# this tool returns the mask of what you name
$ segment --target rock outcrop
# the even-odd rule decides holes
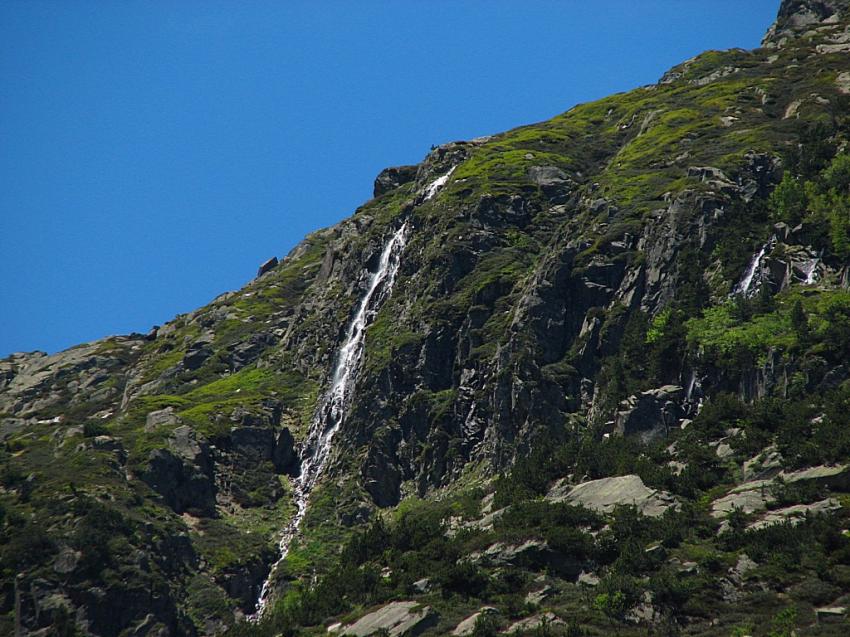
[[[511,566],[531,570],[549,570],[568,579],[574,579],[581,572],[581,565],[571,556],[562,554],[552,550],[546,541],[531,539],[519,544],[495,543],[482,552],[469,555],[471,561],[497,567],[502,566]]]
[[[626,475],[589,481],[573,486],[565,484],[556,484],[546,496],[549,501],[582,505],[601,513],[610,513],[618,506],[633,506],[644,515],[655,517],[663,515],[669,508],[678,506],[677,502],[670,494],[648,488],[637,475]]]
[[[672,429],[678,427],[685,414],[682,405],[684,394],[683,387],[671,385],[643,392],[638,395],[632,396],[621,404],[615,420],[615,432],[620,435],[636,437],[646,444],[666,437]]]
[[[386,168],[375,179],[373,191],[373,196],[377,197],[397,189],[401,186],[415,180],[417,175],[418,166],[413,165],[411,166],[402,166]]]
[[[260,277],[269,272],[278,265],[279,262],[277,257],[271,257],[260,265],[256,276]]]
[[[832,25],[839,24],[841,19],[846,16],[850,8],[846,0],[784,0],[781,5],[777,20],[769,30],[762,43],[763,46],[772,47],[782,46],[792,39],[823,25]]]
[[[189,512],[195,515],[208,516],[215,516],[215,486],[213,474],[213,465],[208,445],[188,426],[184,425],[175,429],[168,443],[168,448],[151,450],[147,463],[141,471],[139,477],[164,498],[165,502],[177,513]]]
[[[480,620],[499,615],[499,610],[491,606],[485,606],[478,611],[467,617],[457,625],[451,634],[457,637],[467,637],[475,632],[476,625]]]
[[[415,637],[434,625],[438,619],[438,615],[429,607],[411,601],[401,601],[391,603],[362,617],[356,622],[342,628],[340,632],[344,635],[351,635],[355,637],[366,637],[377,634],[385,634],[391,637]]]

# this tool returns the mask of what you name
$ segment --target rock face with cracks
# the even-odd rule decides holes
[[[676,501],[670,494],[647,488],[639,476],[633,475],[619,476],[586,482],[567,488],[562,485],[555,485],[546,498],[556,502],[565,502],[584,506],[602,513],[610,513],[617,506],[633,506],[644,515],[655,517],[663,515],[669,508],[678,506]]]
[[[414,637],[420,634],[435,623],[437,616],[431,608],[421,606],[415,602],[400,601],[392,603],[366,615],[353,624],[344,627],[341,632],[345,635],[352,635],[356,637],[366,637],[377,634],[387,634],[391,637]]]

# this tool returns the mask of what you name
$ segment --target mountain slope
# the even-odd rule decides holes
[[[795,625],[814,634],[841,634],[847,619],[839,610],[850,598],[850,542],[847,538],[850,441],[845,405],[850,398],[850,157],[846,149],[850,109],[850,7],[845,0],[785,1],[761,49],[707,52],[672,69],[657,84],[578,106],[553,119],[483,139],[440,145],[417,166],[387,169],[375,181],[375,197],[338,225],[315,233],[247,286],[146,334],[110,338],[55,354],[16,354],[0,363],[0,502],[3,629],[35,634],[164,635],[235,633],[324,632],[323,624],[341,621],[363,635],[371,630],[353,622],[380,603],[411,600],[430,609],[395,605],[369,625],[392,629],[385,614],[414,623],[410,631],[448,632],[482,606],[495,607],[467,625],[469,631],[530,630],[545,611],[551,630],[582,634],[666,632],[696,634],[787,634]],[[261,623],[236,622],[254,610],[266,582]],[[273,570],[283,532],[286,557]]]

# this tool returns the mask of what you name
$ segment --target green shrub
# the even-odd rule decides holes
[[[132,534],[132,526],[122,513],[92,498],[81,498],[75,504],[76,513],[80,517],[72,539],[72,545],[83,553],[80,562],[81,571],[95,577],[104,569],[114,564],[116,559],[122,556],[121,550],[127,545],[124,536]]]
[[[777,186],[769,197],[769,205],[772,218],[793,225],[799,223],[806,211],[808,202],[804,186],[787,170],[783,175],[782,181]]]
[[[83,427],[83,435],[88,438],[96,437],[102,435],[106,435],[108,431],[104,424],[96,421],[87,421]]]
[[[834,158],[823,174],[824,183],[827,188],[835,190],[839,195],[850,195],[850,153],[841,153]]]
[[[795,634],[794,628],[796,627],[797,619],[797,609],[794,607],[786,607],[774,616],[771,622],[771,629],[767,636],[772,637],[790,637]]]
[[[480,597],[487,588],[488,580],[486,574],[473,564],[467,561],[448,564],[442,571],[437,574],[437,580],[441,588],[444,597],[448,597],[454,594],[466,597]]]
[[[40,524],[33,522],[28,522],[23,526],[11,531],[9,540],[0,549],[0,564],[4,569],[8,569],[13,572],[17,572],[25,567],[45,563],[56,553],[56,544]],[[6,532],[10,531],[7,527]]]
[[[497,617],[491,613],[481,613],[476,619],[473,629],[472,637],[496,637],[499,633],[499,623]]]

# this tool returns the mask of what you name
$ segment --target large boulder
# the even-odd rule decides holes
[[[297,475],[299,468],[299,459],[295,450],[295,441],[289,429],[285,427],[278,431],[266,426],[237,426],[231,428],[230,439],[232,450],[250,462],[272,461],[275,471],[289,475]]]
[[[831,513],[841,508],[840,504],[834,497],[809,504],[799,504],[770,511],[762,516],[760,519],[748,525],[748,530],[755,530],[767,527],[772,525],[785,523],[795,525],[805,520],[807,517]]]
[[[548,634],[552,628],[565,626],[565,622],[556,616],[554,613],[546,612],[547,613],[538,614],[518,621],[514,623],[505,630],[506,634],[521,633],[525,633],[539,630],[539,634]]]
[[[748,514],[764,510],[775,498],[764,489],[756,489],[737,492],[732,492],[712,502],[711,515],[716,518],[724,518],[734,511],[737,510],[745,514]]]
[[[200,516],[215,516],[215,491],[212,462],[208,445],[189,427],[185,425],[176,428],[168,442],[168,448],[155,449],[151,452],[147,463],[138,476],[155,491],[160,494],[168,505],[178,513],[186,512]]]
[[[789,483],[804,481],[813,481],[820,486],[826,487],[837,490],[846,491],[850,486],[850,465],[844,464],[837,465],[820,465],[790,472],[782,472],[778,475],[784,482]]]
[[[199,342],[192,345],[188,348],[187,352],[182,360],[183,367],[188,370],[198,370],[213,354],[213,350],[208,343],[203,342]]]
[[[235,451],[255,461],[269,461],[273,458],[275,446],[275,432],[269,428],[254,426],[245,426],[241,427],[232,427],[230,434],[231,442]]]
[[[726,495],[715,500],[711,506],[711,513],[714,518],[723,519],[735,510],[748,514],[757,513],[764,510],[776,500],[775,491],[783,485],[790,485],[797,483],[809,482],[821,487],[843,491],[847,489],[850,478],[850,465],[820,465],[795,471],[771,473],[772,479],[759,479],[747,481],[732,488]],[[779,513],[780,517],[792,517],[800,512],[805,513],[805,510],[798,510],[794,507],[789,507],[786,515]],[[764,518],[774,521],[774,517],[770,514]],[[819,510],[811,510],[812,513],[823,512]],[[745,476],[747,473],[745,464]]]
[[[820,465],[793,471],[781,471],[769,479],[750,480],[733,488],[730,493],[741,493],[747,491],[768,489],[779,484],[791,484],[801,482],[811,482],[822,487],[838,490],[847,490],[850,485],[850,465],[841,464],[837,465]]]
[[[278,257],[272,257],[261,264],[258,269],[257,277],[260,277],[267,273],[276,267],[279,263]]]
[[[271,333],[259,332],[252,335],[244,340],[240,340],[227,347],[226,359],[227,363],[234,371],[238,371],[258,358],[260,354],[275,343],[276,339]]]
[[[815,609],[816,616],[818,623],[824,623],[833,624],[845,622],[848,614],[848,609],[844,606],[830,606]]]
[[[472,614],[460,622],[452,632],[455,637],[467,637],[474,633],[476,624],[480,618],[483,618],[498,615],[499,611],[495,607],[487,606],[482,608],[477,612]]]
[[[668,493],[648,488],[637,474],[599,479],[582,483],[570,488],[563,483],[556,484],[546,497],[551,501],[585,506],[600,513],[611,513],[616,506],[625,505],[635,506],[641,514],[653,517],[662,516],[670,507],[678,507],[678,503],[673,496]]]
[[[94,438],[90,448],[100,451],[111,453],[120,465],[125,465],[128,455],[121,441],[114,437],[106,435],[99,435]]]
[[[546,541],[535,539],[530,539],[518,544],[512,544],[500,542],[491,545],[484,551],[470,554],[469,559],[474,562],[484,564],[493,567],[511,566],[536,571],[546,570],[552,572],[556,572],[565,578],[572,579],[576,578],[581,571],[581,565],[570,556],[552,550]]]
[[[147,414],[144,428],[146,432],[151,432],[156,430],[161,427],[168,426],[178,426],[182,421],[178,415],[174,407],[166,407],[166,408],[150,412]]]
[[[554,166],[535,166],[528,169],[528,174],[530,179],[539,186],[543,194],[549,199],[551,203],[558,204],[565,203],[568,199],[575,185],[575,184],[566,174],[563,170]]]
[[[231,413],[230,418],[231,422],[248,427],[262,427],[273,428],[277,427],[280,422],[282,413],[282,405],[278,400],[269,399],[264,401],[259,405],[249,408],[242,406],[236,407]]]
[[[495,195],[487,193],[480,197],[473,214],[476,223],[480,223],[483,227],[489,230],[511,226],[524,227],[530,221],[532,212],[527,200],[523,196],[502,194]]]
[[[437,623],[439,617],[431,608],[412,601],[397,601],[386,605],[379,609],[362,617],[355,623],[344,627],[341,631],[343,635],[351,635],[357,637],[366,637],[376,634],[387,635],[391,637],[414,637],[420,634]]]
[[[615,419],[615,433],[626,436],[635,436],[645,443],[665,438],[671,429],[677,426],[684,416],[684,412],[681,405],[683,397],[683,388],[675,385],[668,385],[659,388],[646,391],[632,396],[622,403]]]
[[[412,165],[390,167],[385,169],[379,173],[374,183],[373,196],[376,197],[396,189],[402,185],[411,182],[416,178],[418,166]]]
[[[76,569],[82,555],[82,553],[69,547],[63,547],[54,560],[53,565],[53,570],[62,575],[66,575],[73,572]]]
[[[758,454],[743,463],[743,478],[748,481],[759,479],[769,479],[781,472],[784,460],[782,455],[778,450],[774,444],[762,450],[759,454]]]

